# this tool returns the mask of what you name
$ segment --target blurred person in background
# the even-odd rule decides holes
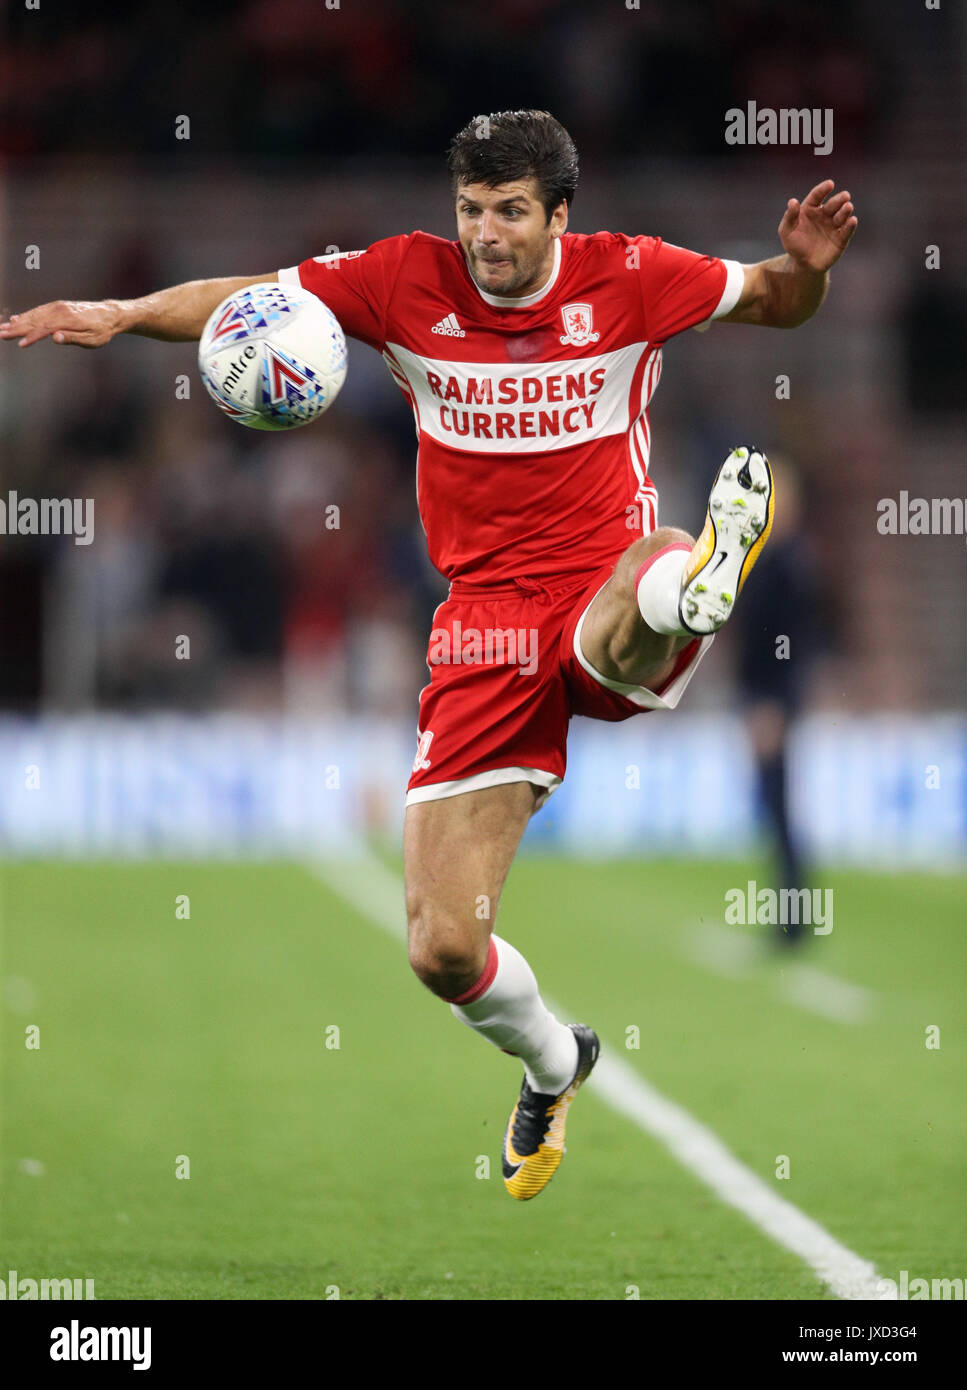
[[[804,703],[821,642],[819,614],[821,597],[808,535],[803,529],[801,479],[789,459],[770,454],[777,496],[770,542],[757,563],[757,583],[746,590],[734,623],[737,639],[737,674],[745,718],[756,764],[761,810],[774,842],[776,888],[798,890],[806,887],[809,875],[793,819],[788,772],[788,738],[792,726]],[[802,943],[807,933],[799,920],[771,928],[778,943]]]

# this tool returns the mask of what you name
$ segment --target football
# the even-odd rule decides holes
[[[205,387],[219,408],[237,423],[260,430],[283,430],[302,427],[321,416],[337,397],[346,375],[347,356],[345,336],[336,318],[323,302],[304,288],[265,281],[248,286],[224,299],[208,318],[199,343],[199,371]]]

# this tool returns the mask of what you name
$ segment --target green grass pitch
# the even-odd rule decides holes
[[[410,975],[402,947],[300,865],[30,863],[3,867],[2,1202],[0,1276],[93,1278],[101,1299],[477,1299],[625,1299],[630,1285],[645,1299],[830,1298],[809,1268],[720,1201],[658,1144],[594,1095],[593,1079],[570,1112],[567,1159],[546,1192],[526,1205],[509,1199],[500,1178],[499,1141],[519,1084],[519,1065],[472,1035]],[[725,889],[765,875],[761,864],[572,861],[536,856],[520,858],[506,886],[498,929],[527,955],[548,995],[599,1031],[603,1044],[714,1131],[742,1162],[886,1277],[964,1277],[966,1129],[964,876],[823,874],[837,904],[833,933],[810,940],[803,962],[872,991],[866,1021],[838,1022],[785,1002],[780,985],[792,962],[781,952],[734,976],[718,974],[689,957],[687,937],[699,921],[723,925]],[[776,1177],[777,1156],[789,1156],[789,1179]],[[178,895],[188,895],[191,917],[175,915]],[[940,1048],[925,1046],[929,1027],[940,1028]],[[639,1049],[625,1048],[629,1027],[639,1029]]]

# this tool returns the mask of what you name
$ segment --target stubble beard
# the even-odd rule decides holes
[[[486,277],[486,270],[483,271],[483,279],[478,279],[478,283],[485,292],[504,297],[515,295],[532,280],[536,271],[536,264],[521,267],[515,257],[507,257],[508,264],[504,269],[504,274],[509,275],[509,279],[495,282]],[[480,265],[486,266],[487,262],[476,256],[473,263],[475,269]]]

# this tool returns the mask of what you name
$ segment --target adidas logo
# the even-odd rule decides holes
[[[438,334],[455,337],[466,337],[466,332],[460,327],[456,318],[455,313],[451,313],[432,327],[432,332]]]

